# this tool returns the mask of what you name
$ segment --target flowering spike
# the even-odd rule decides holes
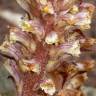
[[[93,12],[94,12],[94,5],[87,3],[81,2],[81,0],[16,0],[19,4],[26,12],[28,14],[29,18],[21,20],[20,24],[19,24],[18,28],[12,28],[11,27],[8,41],[5,41],[0,47],[0,54],[6,57],[7,57],[9,62],[5,64],[6,69],[8,70],[14,79],[14,80],[16,84],[17,92],[17,96],[70,96],[82,96],[83,92],[80,89],[84,82],[86,81],[87,77],[87,72],[94,67],[94,61],[92,60],[85,60],[81,61],[79,58],[83,51],[89,51],[96,43],[96,39],[90,37],[90,38],[84,35],[83,31],[90,28],[91,21]]]

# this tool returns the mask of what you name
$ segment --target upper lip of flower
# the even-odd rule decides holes
[[[58,34],[57,33],[53,31],[53,32],[50,33],[45,37],[45,41],[47,44],[51,44],[59,42],[58,41]]]

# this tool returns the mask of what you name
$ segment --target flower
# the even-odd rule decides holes
[[[51,2],[48,2],[47,5],[46,5],[42,8],[42,12],[46,13],[47,14],[54,14],[54,10],[52,5]]]
[[[67,52],[68,53],[74,55],[72,56],[77,56],[78,57],[79,56],[81,52],[80,51],[80,46],[79,41],[75,41],[72,46],[72,48],[71,46]]]
[[[30,48],[30,50],[34,52],[36,49],[36,44],[34,40],[30,38],[32,37],[26,32],[25,32],[18,30],[19,31],[13,32],[14,31],[10,32],[10,42],[13,43],[11,42],[15,43],[13,42],[18,42],[24,45],[25,47]]]
[[[70,11],[72,14],[77,14],[75,13],[79,12],[79,9],[77,5],[73,5],[73,6]]]
[[[32,32],[33,31],[33,27],[31,25],[29,21],[22,20],[20,26],[22,29],[22,31]]]
[[[79,56],[81,52],[80,51],[80,44],[78,40],[74,41],[64,44],[62,44],[58,47],[59,53],[58,51],[59,55],[61,53],[65,53],[70,54],[77,57]]]
[[[33,60],[23,60],[22,59],[23,63],[21,66],[22,70],[26,72],[27,71],[31,71],[36,73],[39,74],[41,70],[40,65],[35,59],[31,59]]]
[[[78,61],[82,58],[79,58],[80,54],[84,51],[89,50],[96,42],[96,40],[92,38],[88,38],[82,31],[86,29],[90,28],[91,21],[93,12],[95,7],[91,4],[86,3],[82,3],[81,0],[17,0],[18,4],[24,9],[28,16],[28,18],[24,18],[20,23],[20,26],[11,28],[8,40],[4,40],[6,41],[0,46],[0,55],[4,56],[4,57],[8,58],[9,63],[8,61],[5,65],[5,68],[9,71],[12,76],[13,77],[16,84],[18,96],[44,96],[46,95],[51,96],[49,95],[56,96],[82,96],[81,87],[87,78],[87,72],[94,67],[94,61],[90,60]]]
[[[54,82],[50,79],[45,80],[43,83],[40,84],[40,88],[46,92],[44,93],[50,94],[48,95],[53,95],[56,91]]]
[[[91,20],[90,13],[85,11],[83,13],[83,11],[79,13],[76,15],[77,23],[76,21],[75,25],[85,26],[83,25],[90,25],[91,24]]]
[[[58,41],[58,37],[57,33],[53,31],[53,32],[50,33],[46,36],[45,41],[47,44],[56,44]]]

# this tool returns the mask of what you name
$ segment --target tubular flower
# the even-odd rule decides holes
[[[23,20],[21,23],[20,27],[22,28],[22,31],[32,32],[33,30],[32,26],[31,26],[30,22],[26,21]]]
[[[91,70],[94,66],[94,60],[83,60],[79,59],[79,58],[83,52],[96,50],[91,48],[96,44],[96,39],[94,38],[88,37],[82,32],[90,28],[91,21],[93,12],[94,12],[94,5],[87,3],[82,2],[79,0],[17,0],[17,1],[26,12],[29,18],[21,20],[20,24],[18,27],[10,28],[9,38],[0,46],[0,54],[8,59],[4,65],[6,69],[10,72],[10,74],[14,79],[16,86],[17,92],[17,96],[71,96],[83,96],[83,91],[82,93],[81,87],[86,80],[87,78],[87,72]]]
[[[42,12],[49,14],[54,14],[54,10],[51,2],[48,2],[47,5],[42,8]]]
[[[46,36],[45,41],[47,44],[53,44],[58,43],[58,34],[56,32],[52,32],[50,33]]]
[[[40,86],[42,90],[43,90],[50,95],[53,95],[55,92],[56,91],[54,82],[50,79],[46,80],[46,81],[41,83]]]

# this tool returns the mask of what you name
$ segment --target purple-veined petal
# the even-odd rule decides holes
[[[21,50],[21,46],[18,44],[14,44],[10,45],[8,49],[10,50],[8,50],[10,54],[12,54],[15,59],[17,60],[21,59],[21,58],[23,55]]]
[[[31,19],[33,20],[25,21],[25,20],[21,22],[20,27],[22,30],[23,31],[27,32],[31,32],[31,33],[35,34],[38,40],[44,38],[45,34],[44,28],[42,23],[41,23],[39,19]]]
[[[44,28],[43,26],[37,18],[37,20],[35,19],[31,21],[30,22],[30,23],[32,26],[34,30],[33,33],[37,35],[38,37],[38,35],[42,37],[46,36],[45,35]]]
[[[74,56],[77,56],[77,58],[80,54],[80,44],[78,40],[76,41],[70,42],[66,44],[61,45],[57,48],[59,48],[59,52],[62,53],[62,52],[70,54]]]
[[[10,35],[10,41],[13,42],[11,41],[15,42],[14,41],[16,42],[17,41],[21,43],[26,47],[29,48],[34,52],[36,49],[36,43],[35,42],[29,34],[25,32],[19,31],[21,32],[16,31],[18,32],[11,32]]]
[[[28,71],[37,72],[35,73],[39,74],[41,70],[41,66],[40,66],[39,62],[38,62],[34,59],[30,59],[32,60],[23,60],[23,62],[24,64],[20,66],[23,68],[23,70]],[[24,68],[25,68],[26,69],[24,69]]]
[[[7,61],[9,62],[4,64],[5,67],[9,72],[14,79],[15,81],[17,91],[17,95],[20,96],[22,95],[22,90],[23,86],[22,77],[21,79],[22,76],[19,69],[18,68],[18,67],[15,61],[13,60],[9,60]]]

